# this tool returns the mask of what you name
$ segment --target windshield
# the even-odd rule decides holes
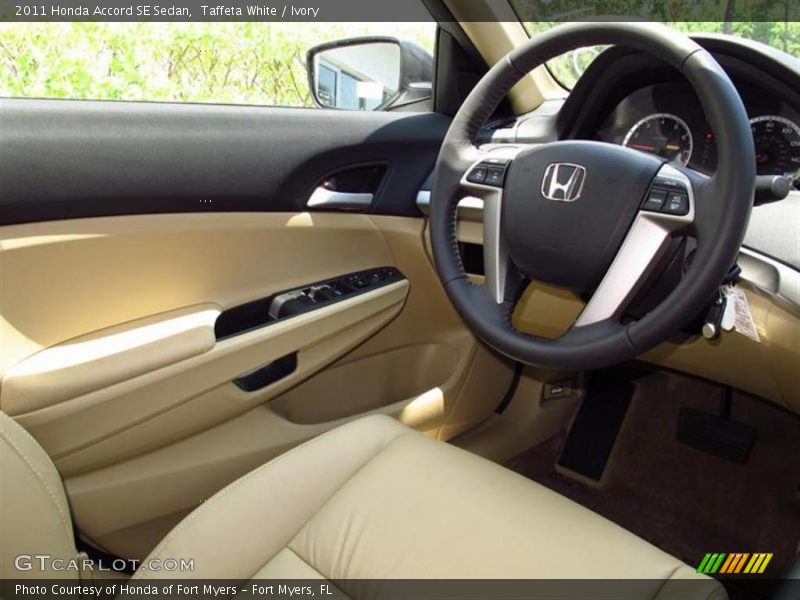
[[[697,33],[724,33],[751,39],[777,48],[794,56],[800,55],[800,22],[663,22],[667,26],[688,34]],[[577,49],[564,54],[548,62],[547,67],[560,84],[568,89],[572,88],[594,58],[602,51],[603,47],[594,46]],[[522,22],[531,37],[555,26],[556,22]]]

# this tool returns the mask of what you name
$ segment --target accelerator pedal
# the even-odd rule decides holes
[[[721,409],[719,415],[715,415],[687,407],[682,407],[679,414],[677,430],[677,438],[679,442],[704,452],[738,463],[746,463],[756,439],[756,431],[753,427],[731,420],[730,416],[731,410],[732,396],[730,387],[724,387],[722,393]]]

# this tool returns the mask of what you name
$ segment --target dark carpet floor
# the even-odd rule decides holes
[[[720,387],[703,381],[661,372],[637,376],[636,389],[600,489],[592,489],[556,473],[554,467],[564,438],[555,438],[513,459],[507,466],[608,518],[692,566],[698,565],[706,552],[774,552],[769,570],[775,577],[794,559],[800,539],[800,499],[797,492],[800,479],[800,418],[769,403],[738,393],[733,394],[731,419],[756,427],[758,437],[747,463],[737,464],[682,444],[675,439],[679,408],[686,406],[717,414],[720,406]]]

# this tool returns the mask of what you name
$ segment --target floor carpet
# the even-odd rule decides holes
[[[720,407],[721,387],[706,382],[663,372],[653,372],[635,377],[636,389],[605,474],[602,489],[592,489],[555,472],[554,468],[564,437],[555,438],[511,460],[507,467],[568,497],[615,522],[692,566],[699,564],[706,552],[773,552],[774,558],[768,569],[776,576],[795,558],[800,540],[800,418],[769,403],[734,392],[731,415],[732,420],[756,427],[757,440],[746,464],[737,464],[682,444],[675,439],[679,408],[686,406],[717,414]]]

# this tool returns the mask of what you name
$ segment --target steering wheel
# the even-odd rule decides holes
[[[500,60],[473,89],[454,118],[442,146],[434,171],[430,211],[430,236],[438,274],[451,302],[473,332],[497,351],[525,364],[564,369],[594,369],[632,359],[678,332],[709,303],[737,257],[749,219],[755,184],[754,145],[748,117],[739,95],[726,73],[707,51],[687,37],[660,25],[606,22],[565,24],[539,35]],[[718,154],[717,170],[711,178],[661,157],[603,142],[568,140],[506,149],[499,152],[484,151],[474,145],[479,130],[515,83],[534,68],[567,51],[589,45],[624,45],[655,55],[680,71],[694,88],[715,137]],[[521,291],[529,280],[567,288],[591,297],[571,329],[553,341],[519,333],[510,320]],[[692,236],[697,246],[680,282],[659,305],[637,321],[625,319],[625,310],[646,281],[658,276],[665,250],[676,236]],[[466,196],[482,198],[485,284],[477,285],[468,280],[460,257],[456,235],[457,203]]]

